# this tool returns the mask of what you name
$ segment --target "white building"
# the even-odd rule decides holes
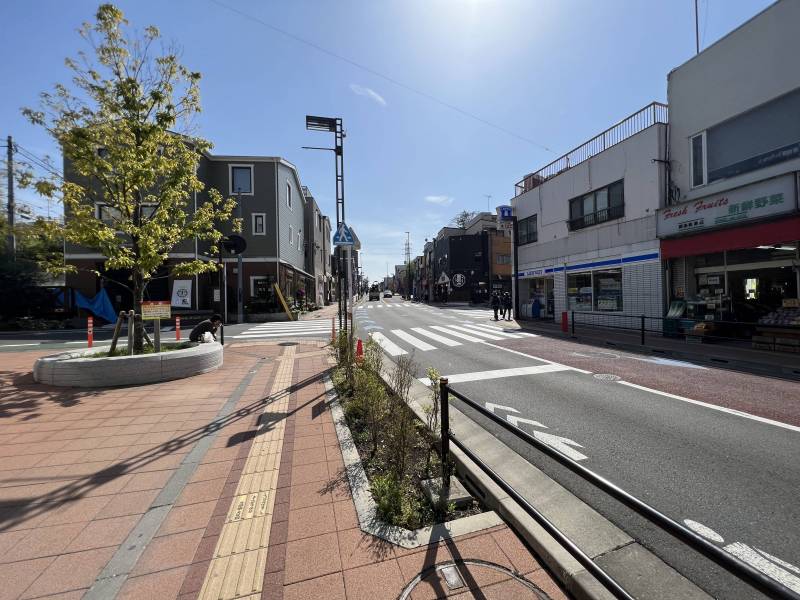
[[[800,44],[800,1],[780,0],[673,71],[668,76],[670,123],[671,205],[659,211],[658,226],[670,300],[692,300],[717,318],[753,321],[776,309],[796,304],[800,287],[800,216],[798,212],[798,172],[800,168]]]
[[[664,299],[658,241],[656,235],[656,212],[664,203],[667,183],[665,163],[667,108],[664,104],[653,103],[517,183],[512,205],[518,221],[518,266],[520,317],[530,317],[537,307],[540,312],[533,317],[559,318],[564,310],[620,315],[662,316]]]

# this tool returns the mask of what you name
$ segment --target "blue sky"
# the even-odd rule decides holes
[[[492,207],[509,202],[516,181],[653,100],[666,101],[666,74],[694,54],[694,0],[361,0],[268,2],[229,0],[117,1],[135,27],[153,24],[183,49],[183,63],[203,74],[199,134],[213,142],[215,154],[281,155],[299,167],[300,177],[334,220],[333,155],[300,149],[305,145],[327,146],[329,135],[304,131],[305,114],[342,116],[345,126],[345,191],[347,219],[362,240],[366,273],[375,280],[401,260],[407,230],[415,253],[459,210],[485,210],[489,193]],[[35,154],[57,156],[57,150],[45,134],[20,118],[19,107],[36,104],[37,94],[68,78],[62,60],[84,46],[75,31],[82,21],[92,19],[98,1],[27,0],[0,2],[1,54],[7,57],[1,73],[5,91],[0,96],[1,131]],[[699,0],[701,46],[707,46],[770,4],[770,0]],[[317,45],[327,53],[271,29],[259,20]],[[22,198],[45,210],[45,204],[23,192]]]

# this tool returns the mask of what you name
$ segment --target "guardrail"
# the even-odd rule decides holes
[[[452,434],[449,425],[449,403],[451,395],[522,440],[548,456],[589,483],[603,491],[661,529],[669,533],[718,565],[738,579],[770,597],[785,600],[800,600],[800,596],[778,582],[708,541],[693,531],[601,476],[588,469],[562,453],[508,422],[478,403],[451,388],[447,378],[440,378],[442,475],[445,485],[449,485],[450,469],[449,446],[451,441],[473,461],[530,516],[557,541],[615,597],[621,600],[636,600],[618,582],[600,567],[549,520],[523,497],[504,479]]]
[[[576,166],[605,150],[658,123],[664,124],[668,123],[668,105],[657,102],[653,102],[646,106],[591,139],[563,155],[539,170],[527,175],[515,185],[515,197],[533,189],[547,180]]]
[[[712,341],[750,343],[758,344],[765,349],[773,349],[800,352],[800,327],[791,325],[772,325],[743,321],[713,320],[679,317],[656,317],[618,313],[603,313],[579,311],[572,310],[569,319],[571,335],[575,335],[577,328],[581,328],[625,330],[639,333],[640,343],[645,346],[647,335],[656,334],[660,337],[682,338],[689,342]],[[787,348],[775,348],[776,341],[769,342],[760,338],[770,336],[779,339],[778,346],[785,345]],[[707,327],[695,329],[697,324],[702,324]],[[781,337],[782,333],[790,337]],[[790,336],[798,336],[794,340]]]

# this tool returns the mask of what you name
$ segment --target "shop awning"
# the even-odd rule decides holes
[[[682,238],[661,240],[661,255],[662,259],[705,254],[796,241],[800,238],[800,214],[776,221],[720,230]]]

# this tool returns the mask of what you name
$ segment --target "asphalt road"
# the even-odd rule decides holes
[[[800,571],[791,569],[800,563],[800,461],[800,384],[625,353],[602,352],[585,345],[529,335],[510,339],[487,328],[495,325],[485,309],[427,307],[394,299],[367,303],[356,311],[356,326],[362,336],[375,335],[392,358],[412,351],[421,378],[429,365],[450,378],[454,388],[477,401],[499,404],[497,414],[524,419],[519,426],[550,441],[591,469],[680,522],[689,519],[712,529],[723,541],[720,546],[737,543],[736,548],[770,560],[773,566],[789,562],[773,572],[800,586]],[[716,598],[763,598],[709,562],[484,418],[485,427]],[[479,332],[500,338],[489,340]]]

